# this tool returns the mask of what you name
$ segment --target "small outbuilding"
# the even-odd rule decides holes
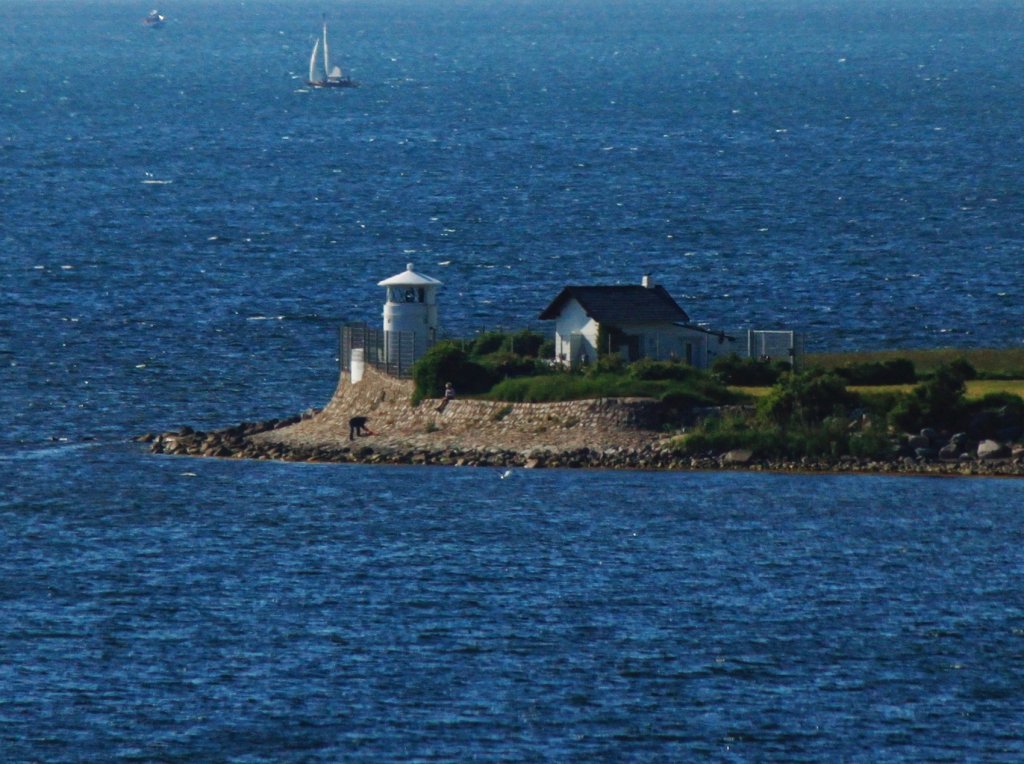
[[[573,366],[595,362],[599,355],[617,354],[628,362],[645,358],[660,360],[678,359],[698,368],[708,368],[717,357],[735,352],[735,338],[691,323],[688,315],[662,286],[654,284],[649,276],[645,274],[640,285],[604,286],[566,286],[540,315],[539,319],[555,321],[555,358],[562,363]]]

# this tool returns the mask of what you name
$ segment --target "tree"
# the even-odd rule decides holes
[[[912,391],[905,399],[896,405],[890,414],[890,420],[894,426],[909,432],[925,427],[955,428],[959,423],[965,411],[965,397],[966,389],[964,375],[968,371],[962,365],[942,365],[936,369],[932,377],[916,387]]]
[[[789,373],[782,375],[779,381],[760,402],[758,408],[759,416],[769,423],[784,426],[811,426],[819,424],[827,417],[839,413],[844,413],[857,405],[857,397],[846,389],[845,381],[836,374],[816,369],[800,374]]]
[[[456,343],[448,341],[442,341],[430,348],[424,356],[417,361],[413,368],[413,377],[415,384],[414,400],[443,396],[445,382],[452,382],[458,393],[475,393],[487,391],[495,381],[490,372],[481,365],[470,360],[465,351]]]

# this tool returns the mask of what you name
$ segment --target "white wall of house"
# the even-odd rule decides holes
[[[641,337],[640,351],[642,356],[656,360],[680,360],[698,368],[709,368],[717,357],[735,352],[736,348],[736,341],[720,334],[710,334],[699,329],[661,324],[636,324],[619,326],[625,334]],[[628,348],[621,348],[622,356],[628,359]]]
[[[588,316],[578,301],[570,298],[555,321],[555,358],[567,364],[577,363],[581,360],[580,355],[585,355],[588,363],[596,362],[597,355],[596,349],[598,329],[598,323]],[[573,336],[579,337],[574,343]]]

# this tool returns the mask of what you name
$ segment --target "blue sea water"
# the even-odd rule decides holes
[[[636,283],[649,270],[697,320],[728,329],[793,327],[817,350],[905,346],[1020,346],[1024,188],[1024,9],[1016,2],[608,2],[197,2],[168,3],[164,29],[144,29],[145,6],[126,1],[0,0],[0,740],[0,758],[12,761],[592,761],[981,761],[1019,761],[1024,745],[1015,720],[1024,699],[1021,482],[525,470],[502,482],[492,470],[382,468],[192,460],[150,456],[129,437],[186,423],[205,428],[294,413],[328,400],[337,376],[336,328],[343,320],[379,320],[380,280],[412,263],[445,282],[441,318],[451,335],[528,325],[565,283]],[[362,84],[346,92],[310,92],[302,83],[321,12],[329,12],[333,57]]]

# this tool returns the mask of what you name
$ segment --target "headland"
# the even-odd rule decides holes
[[[325,408],[284,419],[241,424],[205,433],[186,427],[176,431],[139,437],[157,454],[340,463],[656,470],[732,470],[831,473],[901,474],[948,476],[1024,476],[1024,448],[1004,449],[981,455],[962,452],[953,458],[899,455],[884,459],[844,456],[834,458],[764,459],[745,449],[691,455],[679,447],[679,433],[664,431],[662,403],[650,398],[605,398],[547,403],[512,403],[458,398],[438,413],[439,400],[427,399],[413,405],[413,382],[384,375],[370,368],[356,385],[343,373],[333,397]],[[349,419],[364,415],[373,436],[350,437]]]

